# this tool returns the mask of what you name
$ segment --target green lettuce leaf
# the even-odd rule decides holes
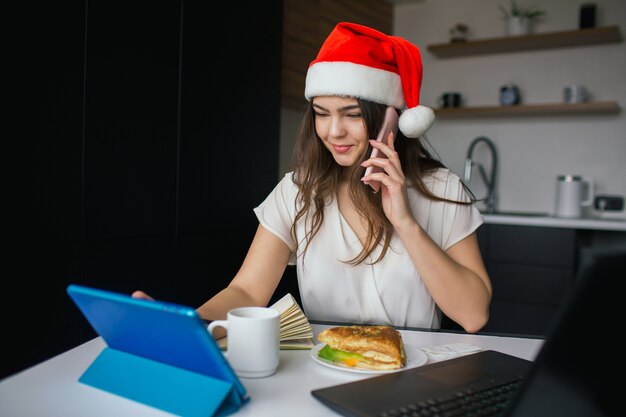
[[[318,357],[334,362],[338,362],[342,363],[356,361],[363,359],[365,358],[360,355],[354,353],[350,353],[345,351],[334,349],[326,345],[318,353]]]

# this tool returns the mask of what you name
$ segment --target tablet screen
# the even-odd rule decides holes
[[[226,360],[213,338],[208,332],[204,322],[193,308],[178,304],[132,298],[132,296],[73,284],[67,287],[67,292],[94,329],[104,340],[109,347],[146,358],[193,371],[233,383],[241,397],[245,397],[246,390]]]

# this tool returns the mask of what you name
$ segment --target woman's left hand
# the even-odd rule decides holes
[[[132,298],[142,299],[152,301],[155,299],[144,292],[140,290],[136,290],[131,294]]]
[[[376,166],[382,168],[383,172],[370,173],[361,180],[378,181],[381,183],[380,191],[381,193],[383,209],[386,215],[395,228],[406,223],[415,221],[409,209],[407,192],[405,178],[399,158],[393,143],[393,134],[390,133],[385,144],[382,141],[370,140],[371,147],[376,148],[386,156],[386,158],[371,158],[363,162],[361,166],[366,168],[372,166]]]

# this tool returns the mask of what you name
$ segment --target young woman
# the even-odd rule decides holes
[[[197,309],[205,319],[222,319],[231,308],[249,305],[267,306],[288,264],[297,264],[298,283],[304,311],[310,320],[434,328],[439,328],[442,312],[469,332],[476,332],[487,322],[491,285],[479,251],[475,231],[483,220],[459,177],[444,167],[426,148],[421,139],[434,120],[431,110],[418,104],[422,72],[419,50],[409,42],[360,25],[345,22],[336,25],[308,70],[305,94],[310,103],[305,112],[294,153],[294,167],[255,210],[260,224],[241,268],[228,286]],[[400,115],[398,136],[391,133],[381,142],[373,141],[381,127],[388,106],[398,109]],[[366,183],[380,181],[380,192],[374,193]],[[363,176],[367,167],[382,168],[378,172]],[[374,147],[383,155],[369,158]],[[143,292],[135,292],[136,297],[146,297]]]

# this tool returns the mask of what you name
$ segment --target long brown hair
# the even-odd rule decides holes
[[[294,241],[298,244],[296,224],[300,221],[306,221],[305,246],[304,255],[311,241],[319,230],[324,220],[324,207],[336,197],[336,192],[343,167],[336,163],[332,155],[324,146],[315,129],[315,114],[312,105],[307,105],[295,146],[293,157],[293,180],[299,190],[295,203],[296,207],[296,215],[291,230]],[[360,253],[354,258],[345,262],[355,265],[364,262],[381,242],[383,246],[380,256],[372,263],[378,263],[387,253],[393,232],[393,227],[383,210],[381,200],[381,193],[372,193],[370,187],[360,181],[364,170],[359,163],[366,159],[371,152],[371,145],[368,149],[351,171],[349,182],[349,193],[354,206],[365,222],[367,231],[366,240]],[[425,185],[422,179],[424,175],[444,166],[425,145],[426,138],[407,138],[399,131],[394,142],[407,183],[429,199],[464,204],[472,204],[474,197],[466,187],[473,200],[468,202],[450,200],[434,195]],[[382,126],[386,105],[357,99],[369,137],[376,137],[378,131]]]

